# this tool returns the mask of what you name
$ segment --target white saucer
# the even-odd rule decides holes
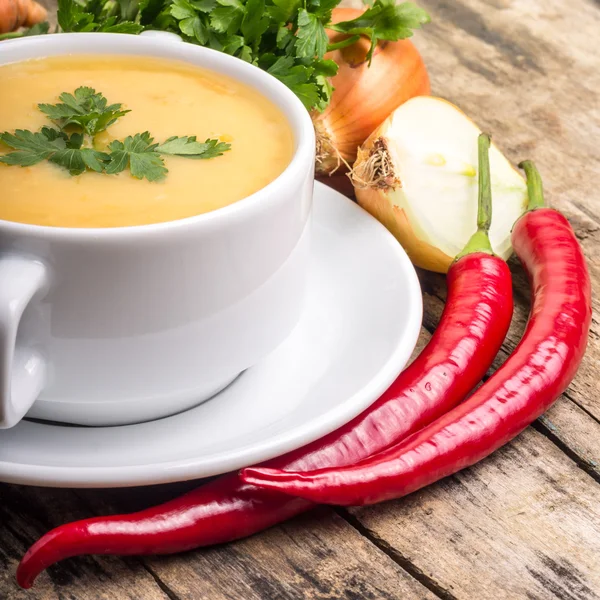
[[[286,341],[262,363],[248,370],[215,398],[185,413],[148,423],[118,427],[88,428],[23,421],[13,429],[0,431],[0,481],[34,485],[64,487],[104,487],[155,484],[206,477],[241,468],[297,448],[332,431],[364,410],[386,389],[408,361],[419,334],[422,312],[421,290],[414,270],[402,248],[385,228],[347,198],[317,182],[315,192],[312,261],[306,310],[300,324]]]

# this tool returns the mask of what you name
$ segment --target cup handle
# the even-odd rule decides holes
[[[39,395],[44,385],[46,372],[46,363],[44,357],[33,348],[16,348],[18,326],[24,311],[34,295],[45,290],[48,280],[46,267],[36,260],[15,256],[0,257],[0,429],[6,429],[14,426],[22,419]]]

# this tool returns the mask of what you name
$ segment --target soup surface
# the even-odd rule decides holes
[[[292,132],[282,112],[269,100],[253,89],[228,77],[184,63],[156,58],[94,55],[53,57],[0,66],[0,132],[24,129],[35,131],[52,123],[37,107],[38,103],[57,104],[60,93],[73,91],[80,86],[88,86],[103,94],[110,104],[121,103],[130,111],[98,136],[94,143],[103,147],[113,140],[149,131],[157,143],[173,136],[197,136],[198,142],[212,137],[231,144],[231,149],[219,157],[199,160],[176,156],[164,156],[167,178],[158,182],[135,179],[128,169],[114,176],[90,171],[74,177],[66,170],[45,160],[30,167],[11,166],[0,163],[0,219],[40,225],[68,227],[113,227],[139,225],[175,220],[211,211],[238,201],[260,189],[281,174],[291,160],[294,144]],[[0,142],[0,155],[12,150]]]

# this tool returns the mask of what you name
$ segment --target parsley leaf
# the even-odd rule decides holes
[[[325,24],[331,21],[332,12],[335,7],[340,4],[340,0],[304,0],[304,7],[310,12],[314,14]],[[369,2],[364,0],[363,0],[364,5]]]
[[[93,31],[94,15],[89,13],[83,6],[73,0],[58,0],[58,11],[57,15],[58,23],[63,31]]]
[[[276,38],[276,42],[277,48],[282,50],[286,50],[290,45],[295,43],[295,37],[292,31],[287,27],[279,26],[277,31]]]
[[[105,3],[99,0],[82,0],[81,3],[76,0],[58,0],[58,11],[57,15],[58,23],[62,31],[69,32],[91,32],[96,31],[116,33],[125,33],[136,34],[141,32],[145,28],[141,25],[127,20],[120,20],[118,16],[114,15],[109,16],[101,13]]]
[[[229,38],[227,43],[222,47],[221,51],[231,55],[235,55],[238,50],[243,47],[244,43],[244,37],[235,35]]]
[[[50,27],[49,23],[45,21],[45,22],[38,23],[27,29],[7,32],[0,34],[0,41],[8,39],[12,39],[31,36],[46,34],[48,33]]]
[[[118,23],[116,17],[111,17],[111,19],[97,26],[95,31],[109,33],[132,34],[137,34],[144,30],[139,24],[129,22],[124,22]]]
[[[357,18],[332,25],[331,20],[332,12],[341,0],[59,0],[58,20],[61,31],[96,31],[126,33],[139,33],[144,30],[162,30],[179,34],[188,42],[233,55],[269,71],[281,59],[286,59],[287,69],[295,69],[287,73],[277,67],[275,75],[296,93],[308,109],[324,110],[331,100],[332,88],[328,79],[334,75],[334,68],[328,68],[326,74],[319,65],[327,51],[352,45],[362,37],[370,39],[370,48],[367,57],[370,62],[378,40],[393,41],[410,37],[414,31],[429,21],[429,15],[413,3],[406,2],[396,5],[396,0],[365,0],[366,11]],[[327,29],[345,34],[344,39],[328,45]]]
[[[209,32],[205,20],[197,13],[211,10],[215,4],[215,0],[205,1],[201,3],[197,1],[193,3],[186,0],[174,0],[170,8],[170,13],[175,19],[179,20],[179,29],[184,34],[201,45],[206,45],[209,38]]]
[[[284,26],[288,23],[290,23],[297,14],[298,10],[302,4],[302,0],[272,0],[273,5],[268,7],[267,11],[272,21]]]
[[[138,14],[136,15],[135,22],[144,25],[149,25],[154,23],[157,29],[159,16],[164,9],[164,4],[163,0],[140,0],[138,7]]]
[[[27,37],[30,36],[48,34],[50,26],[49,22],[45,21],[44,22],[38,23],[27,29],[23,33],[23,37]]]
[[[251,44],[259,40],[269,27],[270,23],[268,17],[265,16],[265,0],[247,0],[246,7],[246,13],[242,22],[241,28],[241,32],[243,36],[243,43],[247,44]]]
[[[207,159],[220,156],[232,146],[228,143],[220,142],[216,139],[208,139],[202,143],[197,141],[195,136],[190,136],[178,137],[174,136],[166,140],[163,144],[159,144],[156,148],[156,152],[161,154],[185,156],[189,158],[198,159]]]
[[[149,132],[129,136],[123,141],[115,140],[108,145],[109,154],[84,145],[87,136],[92,138],[98,133],[104,130],[129,111],[123,111],[120,104],[107,105],[107,101],[102,94],[89,87],[79,87],[73,94],[63,93],[59,96],[62,103],[53,105],[40,103],[37,107],[61,128],[44,127],[36,133],[26,130],[17,130],[12,134],[7,132],[0,134],[0,141],[15,151],[0,155],[0,162],[10,165],[31,166],[46,160],[66,169],[75,177],[89,170],[100,173],[115,174],[128,168],[134,177],[151,181],[163,180],[168,172],[161,154],[179,156],[195,159],[208,159],[220,156],[231,148],[230,144],[207,138],[204,142],[198,142],[196,136],[170,137],[162,144],[155,143]],[[80,127],[82,131],[64,130],[74,126]]]
[[[58,151],[49,158],[51,162],[67,169],[71,175],[79,175],[85,172],[88,168],[97,172],[102,172],[104,169],[104,163],[109,160],[109,156],[92,148],[82,148],[84,137],[82,134],[74,133],[68,137],[64,133],[62,137],[65,139],[66,147]]]
[[[122,20],[129,21],[133,21],[136,17],[138,13],[139,9],[139,0],[120,0],[118,7],[120,14]]]
[[[191,38],[195,38],[200,44],[205,44],[208,40],[208,33],[201,19],[197,16],[193,16],[184,19],[179,22],[180,31]]]
[[[39,104],[38,108],[52,120],[56,122],[62,129],[69,125],[75,125],[81,127],[89,136],[94,136],[114,123],[117,119],[131,111],[121,110],[122,104],[107,105],[107,101],[102,94],[89,87],[78,87],[73,94],[63,93],[58,98],[63,102],[55,105],[45,104]]]
[[[126,137],[123,142],[116,140],[109,144],[109,157],[110,161],[106,167],[106,174],[115,174],[124,170],[128,167],[135,178],[148,180],[152,182],[164,179],[168,171],[161,156],[156,150],[158,144],[153,143],[153,139],[148,131],[144,133]]]
[[[318,19],[317,15],[309,13],[306,9],[300,9],[298,17],[298,25],[296,47],[296,57],[307,57],[311,58],[316,57],[322,58],[327,49],[328,39],[323,23]]]
[[[294,57],[288,56],[276,59],[267,70],[267,71],[293,90],[308,110],[321,107],[324,109],[326,106],[325,100],[328,103],[329,98],[326,93],[324,99],[322,95],[324,82],[322,80],[320,75],[315,76],[315,68],[304,64],[298,64]],[[322,61],[330,65],[334,61]]]
[[[10,165],[18,165],[24,167],[34,165],[49,158],[58,151],[66,147],[65,136],[56,130],[44,127],[40,132],[33,132],[25,130],[17,130],[12,134],[7,132],[0,134],[0,139],[3,143],[17,151],[0,156],[0,162]]]
[[[32,132],[24,130],[16,130],[14,134],[5,133],[0,136],[0,140],[10,147],[18,150],[0,157],[0,161],[10,165],[31,166],[44,160],[48,160],[67,169],[73,175],[79,175],[89,168],[100,173],[104,169],[103,163],[109,156],[90,148],[82,148],[83,134],[74,133],[69,136],[65,133],[45,126],[40,132]]]
[[[217,0],[218,7],[210,12],[210,22],[213,29],[219,33],[225,33],[231,36],[240,28],[245,15],[245,8],[240,0]]]
[[[419,28],[430,21],[428,13],[411,2],[406,2],[396,5],[394,0],[376,0],[374,4],[361,15],[355,19],[328,26],[333,30],[350,35],[363,35],[371,38],[371,46],[367,56],[370,61],[378,40],[394,41],[413,36],[413,30]]]
[[[51,162],[67,169],[71,175],[76,176],[85,172],[88,168],[96,172],[102,172],[104,169],[104,163],[110,158],[107,154],[99,152],[91,148],[67,148],[57,152],[49,159]]]
[[[170,8],[171,15],[180,20],[192,19],[196,17],[196,9],[186,0],[174,0]]]
[[[215,7],[217,3],[217,0],[192,0],[192,5],[198,10],[205,13],[210,13]]]
[[[335,61],[328,59],[320,59],[322,60],[313,61],[312,65],[317,75],[322,75],[328,77],[332,77],[337,73],[338,67],[337,63]]]

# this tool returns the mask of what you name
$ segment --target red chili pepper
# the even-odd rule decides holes
[[[448,271],[448,299],[438,327],[429,343],[419,356],[372,406],[344,427],[305,447],[268,462],[268,466],[292,469],[311,469],[352,464],[385,448],[424,426],[456,405],[477,385],[491,364],[508,330],[513,310],[510,272],[504,261],[492,255],[486,233],[490,221],[489,207],[484,206],[477,218],[479,229],[461,256]],[[255,533],[311,508],[311,503],[282,494],[267,492],[241,482],[236,473],[217,479],[165,504],[130,515],[91,518],[56,528],[45,535],[28,550],[18,568],[17,579],[21,587],[30,588],[36,576],[51,564],[69,557],[86,553],[105,554],[167,554],[233,540]],[[489,202],[489,182],[484,181],[485,201]]]
[[[382,452],[355,465],[340,469],[323,469],[307,473],[293,473],[261,468],[243,470],[242,478],[248,483],[298,496],[314,502],[344,505],[364,505],[401,497],[477,462],[512,439],[546,410],[566,388],[574,376],[584,354],[591,320],[591,285],[585,259],[572,229],[565,217],[555,210],[544,208],[541,180],[532,162],[526,161],[521,165],[526,170],[530,197],[529,211],[516,222],[512,235],[513,247],[531,278],[533,299],[529,321],[521,342],[503,366],[466,401],[420,431]]]

